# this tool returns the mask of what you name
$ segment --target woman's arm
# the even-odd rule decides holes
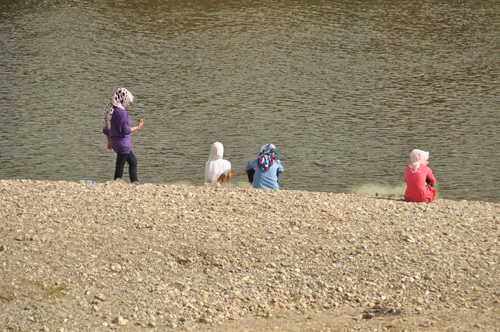
[[[284,168],[282,164],[281,163],[280,161],[278,169],[278,173],[283,173],[284,172]]]
[[[426,177],[427,178],[425,179],[429,181],[429,184],[432,188],[436,183],[436,179],[432,172],[433,171],[429,168],[428,167],[428,172]]]
[[[108,146],[107,144],[107,149],[112,152],[113,150],[112,145],[111,147],[111,142],[109,136],[105,136],[107,137]]]
[[[133,132],[140,129],[143,125],[143,119],[139,119],[138,121],[138,125],[134,127],[131,127],[131,132]]]
[[[104,129],[103,127],[103,132],[107,138],[107,148],[109,151],[113,151],[113,149],[112,149],[110,140],[109,135],[110,135],[109,130],[106,126]]]
[[[245,166],[245,170],[246,172],[250,170],[251,169],[255,168],[257,166],[258,158],[256,158],[251,162],[246,164],[248,165]]]

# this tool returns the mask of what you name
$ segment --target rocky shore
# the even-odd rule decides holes
[[[430,204],[407,203],[400,199],[299,191],[267,191],[244,188],[143,184],[137,186],[110,182],[92,184],[22,180],[0,180],[0,331],[167,331],[171,330],[264,331],[500,331],[500,204],[494,203],[437,199]]]

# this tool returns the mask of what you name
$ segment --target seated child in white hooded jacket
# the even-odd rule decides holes
[[[223,159],[224,148],[222,143],[216,142],[212,144],[210,155],[208,160],[205,164],[205,185],[216,184],[220,182],[225,182],[229,181],[232,175],[231,164],[228,160]]]

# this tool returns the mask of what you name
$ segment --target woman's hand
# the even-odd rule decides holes
[[[139,119],[138,121],[138,125],[134,127],[131,127],[131,132],[135,132],[135,131],[140,129],[143,125],[143,119]]]
[[[107,149],[111,152],[113,152],[113,147],[112,149],[111,142],[109,136],[107,136]]]

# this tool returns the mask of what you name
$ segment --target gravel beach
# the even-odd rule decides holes
[[[145,184],[135,185],[112,182],[92,184],[22,180],[0,180],[0,331],[167,331],[171,330],[224,331],[500,331],[500,203],[437,199],[430,204],[408,203],[396,198],[370,197],[349,194],[297,191],[267,191],[248,188]]]

